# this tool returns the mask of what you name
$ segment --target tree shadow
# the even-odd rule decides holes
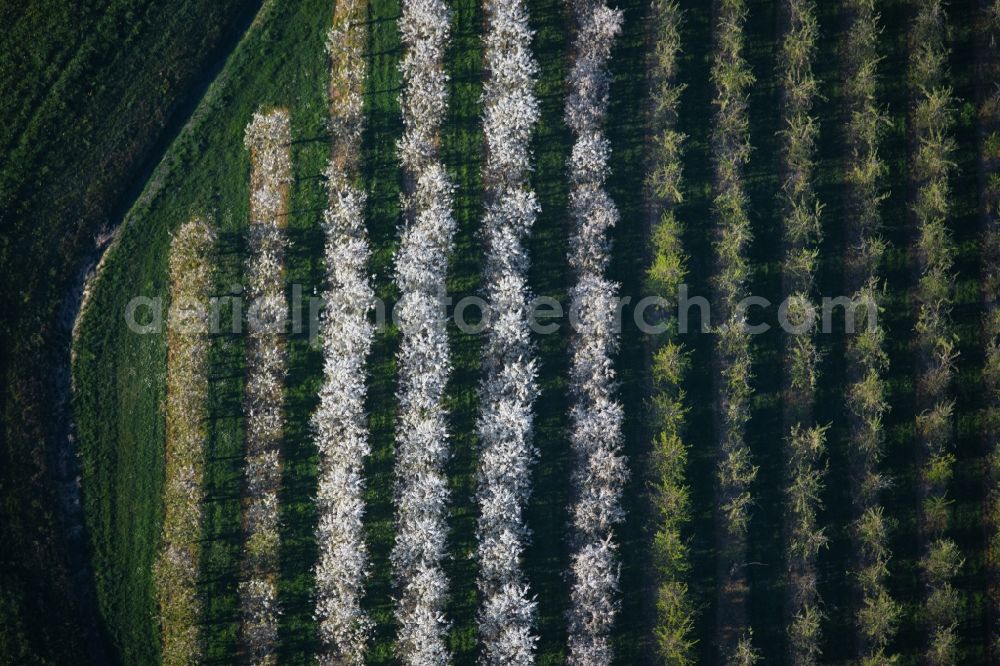
[[[480,285],[483,250],[479,233],[482,214],[482,183],[483,137],[480,124],[481,109],[479,103],[482,87],[482,12],[476,0],[460,0],[452,4],[452,42],[446,54],[445,65],[450,77],[449,109],[442,134],[441,156],[457,186],[452,212],[457,225],[453,251],[449,259],[448,292],[456,301],[466,296],[481,295]],[[474,663],[478,654],[477,627],[478,598],[476,585],[477,567],[475,557],[477,508],[475,502],[477,453],[476,421],[479,407],[480,361],[480,336],[460,332],[453,321],[449,324],[449,339],[453,368],[446,395],[449,422],[451,457],[447,466],[451,499],[448,519],[449,539],[449,558],[444,564],[450,587],[446,614],[452,623],[449,643],[455,663]]]
[[[621,664],[650,664],[658,661],[652,640],[656,619],[655,599],[657,588],[652,554],[651,509],[648,492],[651,431],[649,418],[650,382],[647,359],[649,340],[639,329],[631,316],[632,308],[626,306],[623,310],[621,346],[616,362],[620,384],[618,397],[624,407],[624,452],[631,473],[622,498],[627,520],[618,528],[622,608],[615,627],[615,662]],[[619,296],[630,298],[633,305],[644,297],[644,270],[637,270],[637,266],[648,267],[650,258],[648,214],[645,206],[649,108],[647,49],[651,35],[649,3],[638,0],[627,0],[616,4],[624,13],[623,31],[612,53],[610,67],[613,78],[606,132],[611,145],[611,173],[606,188],[620,211],[620,222],[612,232],[613,252],[609,277],[620,285]]]
[[[533,491],[524,514],[532,539],[525,551],[524,565],[531,592],[538,602],[538,664],[564,663],[566,653],[566,632],[565,615],[570,597],[565,573],[569,564],[567,536],[570,466],[566,391],[568,368],[568,329],[563,321],[555,334],[536,336],[539,365],[538,387],[540,392],[535,405],[535,443],[540,455],[534,469]],[[541,208],[528,243],[531,264],[529,284],[535,296],[551,297],[565,304],[570,275],[566,256],[570,224],[567,213],[568,194],[566,168],[573,139],[563,122],[564,100],[570,38],[566,31],[569,21],[563,3],[558,0],[529,0],[528,5],[531,26],[535,33],[532,51],[540,67],[536,93],[541,114],[533,142],[535,168],[531,181]]]
[[[401,84],[398,64],[402,55],[397,23],[400,14],[398,0],[384,0],[369,4],[368,70],[364,98],[366,122],[362,143],[363,186],[368,196],[365,217],[373,253],[371,265],[376,295],[390,307],[396,300],[392,261],[397,241],[397,230],[400,220],[399,197],[401,182],[395,145],[403,130],[398,101]],[[366,405],[372,453],[365,462],[366,543],[369,547],[371,576],[366,582],[363,606],[376,624],[368,660],[372,664],[394,664],[395,622],[393,608],[390,555],[393,543],[393,494],[394,428],[396,408],[396,354],[398,350],[398,330],[388,325],[377,332],[368,364],[368,390]]]
[[[209,362],[208,435],[205,452],[202,554],[199,588],[203,602],[201,622],[207,663],[226,663],[239,653],[238,631],[239,605],[237,589],[240,577],[240,561],[243,537],[241,518],[243,487],[243,410],[242,397],[245,360],[243,336],[230,333],[211,335]],[[231,286],[242,283],[245,240],[242,233],[220,231],[217,239],[216,292],[219,296],[232,296]],[[233,312],[232,301],[226,300],[220,304],[220,326],[223,331],[232,331]]]

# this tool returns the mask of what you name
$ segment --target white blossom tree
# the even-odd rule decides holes
[[[165,664],[188,664],[199,660],[202,653],[198,624],[201,605],[198,593],[204,466],[204,447],[207,435],[206,423],[207,415],[209,331],[208,299],[212,288],[212,264],[210,255],[216,236],[213,227],[197,217],[181,226],[170,245],[170,285],[171,303],[168,336],[163,546],[154,568],[163,644],[162,655]]]
[[[534,664],[537,603],[530,596],[521,563],[527,533],[521,513],[531,490],[530,465],[535,457],[532,404],[537,395],[537,365],[528,325],[530,292],[527,283],[528,259],[524,243],[539,210],[534,192],[528,188],[528,175],[531,167],[530,140],[539,112],[533,89],[538,67],[529,51],[532,35],[523,1],[490,0],[486,3],[487,25],[484,37],[486,77],[483,92],[483,125],[487,148],[484,175],[486,206],[482,229],[487,251],[484,277],[488,327],[483,353],[483,378],[480,385],[480,412],[476,426],[480,441],[477,498],[480,512],[477,524],[478,587],[480,592],[479,628],[483,664]]]
[[[319,554],[316,566],[316,615],[322,647],[320,663],[362,663],[373,623],[361,606],[369,560],[364,538],[363,461],[370,451],[365,410],[367,358],[373,341],[373,328],[367,316],[375,302],[367,271],[371,254],[364,222],[365,193],[351,183],[359,176],[358,161],[363,124],[362,97],[366,66],[364,49],[367,35],[365,0],[337,2],[333,26],[328,34],[327,49],[330,56],[330,103],[332,150],[327,176],[328,206],[324,214],[326,281],[321,333],[324,358],[324,380],[319,392],[319,405],[311,420],[320,459],[317,501],[319,520],[316,534]]]
[[[405,0],[399,25],[405,49],[402,65],[403,87],[401,102],[405,132],[397,147],[407,186],[403,200],[404,220],[394,275],[401,294],[396,310],[400,331],[398,413],[396,432],[396,537],[391,558],[397,590],[396,615],[399,626],[397,654],[404,663],[415,665],[445,664],[450,657],[444,640],[449,625],[444,613],[448,587],[442,564],[446,553],[448,488],[444,467],[449,455],[447,424],[442,398],[452,368],[443,306],[449,254],[456,226],[451,213],[453,186],[438,156],[441,123],[447,104],[447,76],[443,69],[444,51],[450,32],[448,9],[442,0]]]
[[[570,294],[574,331],[571,346],[570,387],[573,401],[570,413],[570,439],[575,462],[573,474],[574,498],[570,511],[571,528],[571,603],[568,613],[569,663],[581,665],[608,664],[613,657],[609,637],[618,608],[619,567],[612,527],[623,519],[620,497],[627,475],[626,461],[621,453],[623,408],[615,399],[616,379],[612,358],[619,342],[615,322],[617,285],[604,278],[610,259],[609,229],[617,223],[619,212],[604,189],[610,148],[601,128],[606,116],[610,78],[607,67],[612,46],[621,29],[622,13],[590,0],[571,0],[578,30],[574,45],[575,60],[570,73],[565,117],[576,138],[569,163],[571,185],[570,212],[576,227],[570,241],[569,262],[577,277]]]
[[[275,664],[279,608],[276,585],[280,540],[279,494],[282,475],[280,449],[284,419],[282,406],[287,365],[283,328],[287,314],[283,278],[285,249],[284,220],[287,210],[287,190],[291,180],[290,123],[287,111],[278,109],[267,113],[256,112],[246,130],[245,144],[251,155],[250,249],[246,267],[247,295],[250,304],[247,343],[247,374],[245,387],[246,441],[245,489],[247,500],[243,519],[244,535],[244,580],[240,586],[242,613],[241,632],[247,659],[255,664]]]

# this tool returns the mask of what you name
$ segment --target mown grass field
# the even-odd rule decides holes
[[[292,116],[294,178],[288,223],[287,278],[306,298],[323,285],[321,213],[326,202],[321,175],[330,151],[325,129],[327,65],[322,43],[333,12],[329,0],[268,1],[203,99],[191,125],[167,150],[169,167],[129,214],[89,299],[76,348],[74,414],[83,463],[84,506],[100,613],[116,661],[155,664],[159,658],[151,566],[161,544],[165,337],[130,333],[121,314],[137,294],[166,299],[169,234],[195,213],[211,218],[219,228],[217,295],[233,297],[242,278],[249,193],[243,129],[258,106],[286,105]],[[889,166],[883,215],[888,242],[886,313],[891,369],[886,467],[895,480],[885,499],[894,521],[891,590],[905,608],[895,648],[904,663],[917,663],[921,643],[917,479],[913,438],[913,228],[909,213],[906,36],[912,8],[900,0],[882,4],[884,71],[881,99],[892,119],[882,151]],[[951,223],[958,249],[955,316],[959,344],[954,534],[967,557],[957,584],[967,594],[959,630],[967,663],[984,660],[985,611],[980,503],[984,464],[981,434],[979,260],[971,51],[974,1],[950,4],[959,156]],[[241,335],[225,331],[213,338],[203,566],[207,662],[229,663],[237,651],[241,539],[243,346]],[[567,410],[568,326],[539,338],[541,396],[536,405],[536,444],[541,451],[526,519],[533,534],[524,565],[539,606],[538,664],[562,664],[566,659],[567,535],[570,465]],[[312,605],[317,454],[307,427],[321,377],[321,355],[304,332],[291,334],[283,458],[280,657],[284,663],[308,663],[318,647]],[[750,626],[765,663],[777,663],[785,652],[782,536],[784,467],[781,426],[782,339],[777,331],[753,339],[755,393],[748,440],[760,473],[754,484],[747,573]],[[565,255],[570,229],[566,167],[572,140],[563,120],[571,35],[569,15],[562,0],[530,0],[541,116],[533,145],[536,165],[531,181],[543,208],[530,238],[532,290],[565,302],[572,278]],[[624,32],[613,52],[611,102],[607,131],[613,153],[608,189],[621,211],[611,271],[623,294],[638,302],[650,253],[644,183],[648,157],[647,2],[623,0]],[[649,347],[634,327],[625,326],[617,367],[626,415],[626,451],[632,470],[624,502],[630,517],[620,529],[622,611],[614,635],[618,664],[653,663],[654,597],[649,496]],[[391,310],[397,295],[392,274],[400,212],[401,176],[394,145],[401,134],[399,0],[371,0],[363,166],[375,291]],[[482,13],[477,0],[452,0],[452,42],[446,58],[451,97],[440,150],[457,187],[454,212],[458,227],[447,287],[456,300],[480,289],[483,140],[480,127]],[[753,232],[749,292],[780,302],[781,272],[776,54],[780,17],[775,1],[751,1],[746,56],[757,78],[750,100],[751,163],[746,174]],[[450,646],[456,663],[474,663],[477,654],[474,546],[478,339],[451,327],[454,373],[448,391],[453,456],[450,462]],[[369,662],[393,664],[394,619],[389,557],[394,537],[392,500],[397,331],[392,325],[378,332],[370,364],[368,406],[373,454],[366,462],[367,539],[372,557],[365,606],[377,624]],[[847,434],[843,426],[844,338],[836,334],[823,339],[817,419],[832,424],[822,524],[832,542],[819,556],[819,586],[827,607],[823,644],[824,662],[845,663],[855,652],[844,636],[853,630]],[[711,15],[703,3],[685,2],[679,129],[689,136],[684,157],[686,198],[677,215],[684,221],[692,293],[708,292],[711,267]],[[717,608],[714,497],[715,450],[709,335],[684,338],[694,357],[686,387],[690,401],[691,587],[699,661],[713,660]],[[822,85],[817,191],[825,206],[819,281],[823,294],[839,295],[843,285],[846,195],[839,65],[844,16],[830,3],[818,3],[821,37],[816,68]],[[232,323],[232,309],[224,308],[223,328]]]

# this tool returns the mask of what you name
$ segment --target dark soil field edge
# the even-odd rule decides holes
[[[57,185],[59,195],[53,200],[36,197],[25,189],[5,191],[2,216],[11,224],[17,216],[34,218],[30,233],[51,231],[49,225],[69,225],[54,248],[61,260],[47,265],[48,256],[34,252],[18,258],[18,264],[28,260],[31,274],[48,276],[36,287],[36,276],[9,274],[6,289],[20,290],[16,306],[13,293],[4,295],[4,349],[2,394],[5,424],[3,459],[3,512],[8,515],[1,559],[5,572],[0,601],[0,652],[7,661],[68,660],[113,663],[99,618],[79,495],[79,472],[69,418],[71,332],[84,299],[85,285],[107,242],[89,245],[83,239],[98,220],[121,220],[134,203],[173,140],[191,118],[209,86],[248,27],[260,3],[242,0],[226,18],[206,13],[204,24],[185,30],[189,45],[173,44],[170,53],[147,54],[150,71],[178,64],[178,58],[187,58],[176,79],[163,86],[142,119],[145,124],[110,171],[119,180],[103,183],[72,205],[83,206],[81,219],[66,217],[55,207],[65,203],[66,187]],[[56,93],[73,97],[74,114],[68,130],[94,109],[85,91],[71,87],[93,83],[79,78],[69,78],[65,71],[43,91],[27,90],[33,119]],[[62,166],[77,180],[95,172],[88,164],[57,162],[57,168],[34,173],[34,187],[53,187]],[[91,75],[95,81],[131,65],[113,60],[95,62]],[[5,224],[4,254],[12,253],[25,239],[6,237],[11,228]],[[85,32],[86,20],[68,27]],[[128,98],[114,98],[116,104],[129,104]],[[89,154],[86,162],[98,161],[101,156]],[[114,123],[114,112],[102,119]],[[71,48],[63,59],[72,60]]]

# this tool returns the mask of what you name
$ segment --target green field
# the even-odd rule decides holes
[[[3,289],[4,438],[0,450],[0,663],[97,662],[159,664],[160,634],[152,568],[162,543],[166,335],[129,332],[123,314],[134,296],[169,298],[168,254],[173,231],[197,214],[217,226],[215,295],[238,296],[247,252],[250,168],[243,130],[257,109],[281,105],[291,112],[293,176],[287,224],[286,280],[306,297],[324,289],[322,214],[327,201],[322,173],[329,158],[326,35],[333,13],[332,0],[117,2],[32,2],[0,6],[0,38],[27,46],[0,61],[3,160],[0,164],[0,262],[9,277]],[[965,562],[953,582],[959,596],[958,663],[993,663],[1000,658],[995,594],[1000,567],[990,564],[990,455],[996,442],[983,413],[996,402],[984,383],[984,295],[983,136],[990,124],[976,95],[989,86],[980,2],[964,0],[947,4],[955,146],[947,224],[954,242],[954,285],[948,301],[958,355],[954,369],[949,528]],[[915,1],[876,1],[881,20],[878,102],[889,118],[881,144],[885,291],[882,318],[890,364],[883,470],[893,481],[880,497],[891,521],[888,589],[903,610],[890,650],[904,664],[918,664],[927,648],[921,498],[923,460],[915,427],[921,366],[914,334],[919,276],[913,213],[914,90],[907,76]],[[211,338],[201,582],[205,662],[232,663],[240,651],[238,586],[242,560],[244,343],[230,306],[222,307],[222,331]],[[746,440],[756,465],[744,568],[746,623],[764,663],[781,663],[790,649],[786,621],[786,451],[782,424],[784,343],[773,308],[762,315],[773,331],[751,338],[753,396]],[[537,335],[540,396],[535,405],[534,490],[524,516],[531,533],[523,568],[538,605],[538,664],[566,663],[571,455],[568,428],[570,331],[565,321],[555,335]],[[615,364],[618,398],[625,407],[624,448],[631,471],[623,500],[628,517],[618,530],[621,610],[612,635],[616,664],[663,663],[655,651],[657,571],[654,561],[652,342],[626,321]],[[612,152],[607,189],[620,211],[609,276],[635,304],[647,293],[652,207],[645,182],[652,157],[650,62],[655,42],[650,2],[620,0],[625,25],[609,61],[612,79],[606,133]],[[290,334],[282,457],[279,662],[312,664],[319,645],[313,605],[318,454],[308,426],[322,378],[322,352],[304,332]],[[574,28],[564,0],[528,0],[541,115],[534,135],[532,184],[542,209],[528,241],[531,291],[566,302],[574,278],[566,254],[572,227],[567,169],[573,138],[563,118]],[[830,541],[817,557],[822,663],[856,663],[856,586],[845,360],[847,338],[840,330],[816,338],[819,349],[815,420],[829,425],[818,523]],[[756,77],[749,99],[750,163],[744,175],[752,234],[746,292],[782,301],[781,53],[782,1],[748,0],[745,56]],[[452,38],[446,57],[450,97],[439,149],[455,185],[455,251],[449,259],[448,292],[454,299],[482,293],[483,141],[481,122],[483,9],[479,0],[450,0]],[[399,0],[370,0],[362,169],[374,291],[390,310],[399,296],[393,274],[404,188],[395,143],[401,137]],[[695,662],[716,662],[720,603],[716,469],[719,416],[714,407],[715,335],[682,334],[692,362],[684,380],[691,517],[686,523]],[[473,664],[479,656],[475,549],[477,438],[481,339],[449,326],[453,370],[447,393],[452,455],[449,465],[449,645],[455,664]],[[685,0],[678,82],[684,85],[676,127],[684,134],[684,200],[677,208],[692,295],[713,290],[713,21],[718,7]],[[391,324],[377,333],[369,364],[367,409],[372,454],[365,462],[366,539],[372,559],[364,606],[376,624],[367,662],[396,664],[394,601],[389,559],[394,537],[393,476],[399,330]],[[817,153],[813,186],[824,207],[815,291],[837,297],[844,291],[849,215],[843,70],[846,9],[818,1],[819,40],[813,68],[819,80]],[[67,427],[57,399],[69,340],[63,301],[93,252],[94,233],[121,223],[94,279],[73,345],[71,413],[79,459],[84,531],[70,533],[57,486],[59,441]]]
[[[59,451],[66,435],[67,358],[75,288],[84,267],[93,261],[97,235],[125,212],[181,124],[201,98],[205,85],[218,73],[222,58],[239,37],[256,9],[254,0],[213,1],[191,0],[166,5],[140,0],[2,4],[0,84],[4,90],[0,198],[0,262],[8,277],[0,289],[2,353],[3,433],[0,446],[0,481],[4,534],[0,547],[0,642],[3,654],[15,662],[64,661],[91,650],[100,633],[86,572],[87,548],[80,532],[59,518],[65,504],[54,491],[56,484],[72,484],[76,471],[61,461]]]

